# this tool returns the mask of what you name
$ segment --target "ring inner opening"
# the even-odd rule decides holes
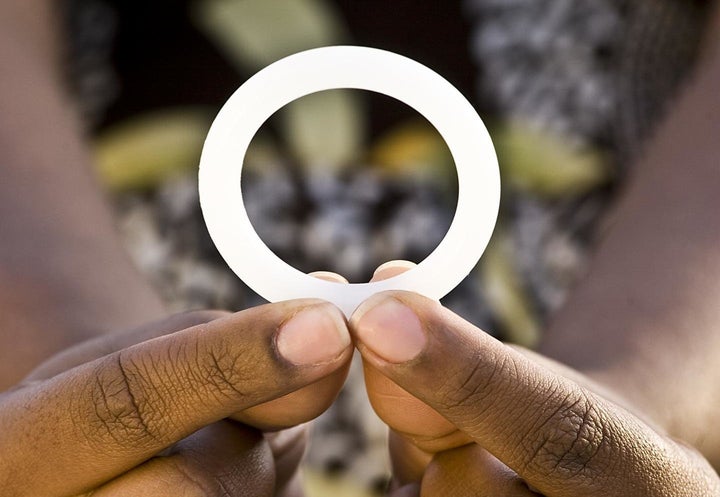
[[[263,125],[255,136],[244,159],[241,185],[244,203],[251,223],[261,239],[278,257],[302,272],[329,271],[339,273],[353,283],[367,282],[377,267],[390,260],[403,259],[419,263],[435,250],[449,229],[457,206],[457,173],[450,151],[441,135],[420,113],[396,99],[378,93],[360,90],[331,90],[308,95],[279,110]]]

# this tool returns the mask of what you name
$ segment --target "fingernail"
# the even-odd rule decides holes
[[[393,260],[380,265],[375,271],[372,278],[373,281],[388,279],[416,267],[416,264],[412,262],[404,260]]]
[[[317,271],[315,272],[309,273],[309,277],[310,276],[323,280],[331,282],[340,283],[346,284],[349,283],[347,279],[340,275],[336,273],[327,271]]]
[[[290,362],[297,365],[312,365],[330,361],[338,357],[352,342],[344,319],[340,312],[334,309],[330,310],[325,306],[316,306],[304,309],[294,316],[282,326],[276,338],[276,347],[281,356]]]
[[[414,359],[425,347],[427,339],[417,316],[411,309],[392,297],[363,312],[357,319],[355,326],[358,338],[366,347],[383,359],[391,363],[402,363]]]

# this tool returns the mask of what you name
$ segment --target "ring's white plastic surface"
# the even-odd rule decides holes
[[[499,208],[500,182],[497,158],[487,130],[471,104],[450,83],[428,68],[410,59],[390,52],[365,47],[337,46],[310,50],[287,57],[267,67],[251,78],[234,93],[218,114],[208,134],[202,154],[199,175],[200,202],[207,227],[216,247],[233,271],[250,287],[271,302],[299,298],[320,298],[334,303],[348,316],[370,295],[387,290],[409,290],[437,300],[443,297],[468,275],[483,253],[494,229]],[[439,246],[414,269],[382,282],[344,285],[314,278],[285,263],[268,248],[253,229],[245,209],[240,188],[242,165],[248,146],[259,128],[275,112],[292,101],[314,92],[340,88],[371,90],[396,98],[418,111],[433,124],[445,140],[455,161],[459,185],[457,209],[451,227]]]

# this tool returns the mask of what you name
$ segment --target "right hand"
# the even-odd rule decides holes
[[[676,496],[708,497],[720,495],[720,478],[698,451],[671,438],[617,394],[577,372],[540,355],[504,345],[434,301],[411,292],[386,292],[372,296],[357,309],[349,321],[352,335],[363,357],[368,395],[377,413],[393,429],[390,447],[397,484],[416,483],[400,490],[393,497],[441,496],[466,497],[521,497]],[[391,268],[386,266],[377,271],[374,280],[385,279],[405,270],[408,266]]]
[[[247,495],[269,497],[294,493],[293,480],[304,446],[303,428],[265,436],[254,427],[276,430],[308,422],[329,407],[343,384],[353,352],[344,316],[335,306],[316,300],[301,300],[266,305],[234,314],[205,312],[180,315],[123,335],[113,335],[81,344],[45,362],[22,383],[0,395],[0,487],[5,495],[16,497],[64,497],[91,494],[95,497],[201,495],[206,496]]]

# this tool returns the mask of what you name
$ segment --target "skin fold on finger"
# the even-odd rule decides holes
[[[464,445],[472,441],[434,409],[418,399],[384,375],[371,365],[364,363],[364,370],[365,382],[370,401],[376,413],[389,427],[425,452],[432,453]]]
[[[277,479],[276,494],[280,497],[288,497],[299,495],[297,491],[300,475],[298,470],[305,453],[309,439],[311,423],[306,424],[278,432],[265,433],[264,436],[270,447],[274,459]]]
[[[677,446],[625,410],[562,376],[556,374],[496,340],[434,301],[410,292],[385,292],[367,299],[351,318],[350,327],[357,347],[367,362],[412,394],[434,408],[478,444],[486,449],[542,493],[554,497],[584,497],[628,494],[628,489],[634,488],[632,495],[658,495],[660,488],[679,496],[714,495],[707,490],[717,488],[717,475],[711,475],[708,465],[698,465],[687,458]],[[655,475],[664,475],[661,484]]]
[[[343,314],[331,304],[315,300],[302,300],[261,306],[201,325],[141,343],[14,392],[2,399],[0,406],[0,423],[3,427],[3,436],[0,440],[0,477],[10,494],[20,496],[76,494],[99,485],[136,466],[199,429],[234,413],[277,398],[324,378],[346,365],[353,354]],[[308,349],[305,338],[309,336],[334,346],[329,350]],[[35,462],[40,454],[55,463],[38,467]],[[56,482],[55,488],[47,488],[48,482]]]
[[[233,414],[230,418],[262,430],[271,432],[286,429],[312,420],[327,410],[337,397],[347,377],[351,362],[347,362],[327,376],[286,395]]]
[[[282,397],[235,414],[231,418],[265,431],[275,431],[301,424],[315,418],[329,408],[339,393],[346,380],[351,364],[349,360],[345,365],[326,377],[314,383]],[[311,276],[328,281],[347,285],[347,280],[339,274],[325,271],[310,273]]]
[[[165,456],[154,458],[82,497],[123,497],[132,496],[173,497],[184,496],[225,497],[231,495],[251,495],[255,497],[275,497],[276,475],[271,449],[259,431],[232,422],[222,421],[204,428],[175,445]]]
[[[425,469],[432,459],[433,454],[421,450],[413,443],[403,436],[390,429],[388,437],[388,448],[390,456],[392,476],[393,488],[399,486],[421,482]]]
[[[389,497],[420,497],[420,484],[408,484],[397,489],[393,491],[389,494]]]
[[[436,454],[428,465],[422,481],[421,497],[449,496],[458,497],[538,497],[538,494],[530,490],[523,480],[513,471],[478,445],[471,444],[466,446]]]

